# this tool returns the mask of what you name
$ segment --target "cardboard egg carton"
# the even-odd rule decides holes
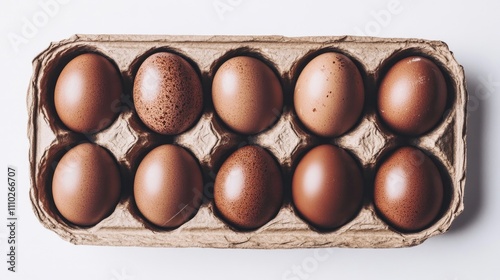
[[[367,37],[309,37],[291,38],[276,36],[166,36],[134,35],[76,35],[68,39],[52,44],[33,60],[34,73],[29,88],[27,101],[29,114],[28,135],[30,142],[31,187],[30,196],[35,214],[44,226],[74,244],[175,247],[250,248],[365,247],[405,247],[419,244],[432,236],[446,232],[456,217],[463,211],[466,159],[466,109],[467,95],[463,68],[457,62],[445,43],[418,39],[391,39]],[[364,202],[357,216],[339,229],[329,232],[318,232],[298,216],[291,202],[291,177],[300,157],[312,147],[325,142],[331,143],[349,151],[362,168],[365,184]],[[376,169],[384,155],[402,145],[416,146],[431,156],[441,172],[445,188],[445,201],[439,217],[431,226],[417,233],[402,233],[390,227],[378,215],[373,204],[373,182]],[[365,89],[365,101],[362,117],[352,129],[340,137],[323,139],[307,132],[295,115],[292,96],[295,82],[301,70],[310,59],[325,51],[338,51],[350,57],[358,67],[363,77]],[[181,54],[200,70],[204,93],[204,109],[200,118],[191,129],[179,135],[163,136],[150,131],[138,118],[132,102],[132,88],[135,72],[147,56],[161,50]],[[185,147],[199,160],[204,177],[204,197],[202,206],[191,219],[176,229],[164,230],[152,227],[137,211],[132,194],[134,173],[141,159],[153,148],[164,143],[173,143]],[[285,197],[281,209],[273,219],[257,230],[244,232],[233,229],[219,217],[214,208],[212,189],[217,171],[224,160],[239,147],[248,144],[256,144],[268,149],[280,164],[284,179]],[[108,149],[118,162],[123,184],[120,201],[112,214],[93,227],[83,228],[68,223],[57,212],[51,194],[51,179],[58,161],[70,148],[81,142],[94,142]],[[421,136],[406,137],[393,133],[381,122],[376,109],[376,95],[380,79],[390,66],[400,59],[410,55],[422,55],[432,59],[441,69],[446,79],[449,96],[444,116],[435,129]],[[275,125],[263,132],[252,136],[240,135],[230,131],[215,114],[211,98],[211,81],[218,66],[227,59],[237,55],[251,55],[259,58],[268,64],[279,74],[284,94],[283,113],[277,112]],[[85,52],[97,52],[109,58],[120,70],[124,87],[124,96],[119,108],[120,114],[111,126],[95,134],[87,135],[73,132],[64,127],[54,110],[53,91],[58,75],[66,63],[77,55]]]

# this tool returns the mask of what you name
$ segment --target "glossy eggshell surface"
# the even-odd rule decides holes
[[[391,67],[381,82],[378,94],[378,110],[381,118],[390,128],[399,133],[410,135],[419,135],[427,132],[433,128],[443,117],[445,109],[447,97],[447,88],[445,79],[441,71],[434,62],[426,58],[418,56],[412,56],[401,60]]]
[[[103,148],[95,144],[83,143],[69,150],[60,160],[55,169],[52,181],[52,191],[54,203],[57,209],[63,217],[73,224],[80,226],[93,226],[110,214],[116,206],[119,199],[121,187],[121,182],[120,175],[117,164],[110,154]]]
[[[282,111],[283,103],[283,92],[280,82],[278,78],[271,68],[259,59],[247,56],[238,56],[225,61],[217,70],[213,79],[212,90],[212,95],[215,111],[225,124],[231,129],[242,134],[256,134],[270,127],[279,117]]]
[[[363,197],[363,179],[361,171],[353,159],[346,151],[333,145],[325,144],[314,148],[308,152],[299,162],[294,173],[292,183],[292,195],[294,206],[301,216],[309,223],[315,227],[322,230],[329,230],[337,228],[343,225],[353,218],[360,209]]]
[[[135,77],[133,89],[133,98],[136,111],[139,117],[148,128],[160,134],[167,135],[179,134],[185,131],[193,125],[198,119],[201,113],[203,105],[203,97],[201,81],[197,73],[191,65],[184,59],[180,56],[172,53],[164,52],[159,52],[151,55],[143,62],[139,68]]]
[[[148,221],[159,227],[166,228],[174,228],[181,225],[191,218],[198,209],[201,203],[203,194],[203,181],[199,165],[195,158],[183,148],[175,145],[166,144],[158,147],[149,152],[140,163],[137,170],[134,181],[134,198],[138,209]]]
[[[328,52],[319,55],[312,59],[305,67],[300,74],[296,83],[294,95],[294,106],[298,117],[305,127],[316,135],[324,137],[331,137],[340,136],[352,128],[360,117],[362,112],[365,98],[364,93],[364,87],[362,77],[358,69],[351,59],[341,53]]]
[[[103,56],[93,53],[85,53],[74,58],[64,67],[57,80],[54,91],[54,104],[57,114],[61,120],[70,130],[81,133],[95,133],[109,126],[116,118],[120,110],[120,97],[122,93],[122,86],[120,74],[111,62]]]
[[[429,226],[436,218],[439,213],[443,202],[444,191],[443,182],[439,170],[433,161],[419,149],[411,147],[403,147],[398,149],[382,162],[376,174],[374,186],[374,203],[376,208],[384,220],[389,224],[399,230],[407,232],[413,232],[421,230]]]
[[[246,146],[239,149],[230,156],[223,164],[217,174],[214,187],[214,197],[215,205],[222,218],[232,225],[239,229],[246,230],[252,230],[260,227],[273,218],[277,213],[281,205],[283,197],[283,189],[282,176],[279,168],[273,157],[263,148],[256,146]]]

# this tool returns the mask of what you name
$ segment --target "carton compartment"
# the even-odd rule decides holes
[[[392,54],[381,63],[380,67],[374,74],[374,78],[376,79],[376,83],[374,96],[378,95],[378,89],[382,80],[392,66],[402,59],[412,56],[419,56],[427,58],[436,64],[443,74],[447,88],[447,99],[444,113],[440,121],[430,130],[423,135],[415,136],[400,135],[396,132],[394,132],[389,128],[385,124],[380,118],[376,109],[375,111],[378,123],[382,126],[387,133],[401,137],[416,138],[421,137],[434,131],[439,129],[445,121],[446,119],[451,117],[453,108],[456,102],[456,88],[452,78],[451,69],[447,68],[445,64],[441,60],[442,58],[432,53],[432,51],[422,48],[406,48],[395,52]]]
[[[40,102],[40,109],[42,110],[43,114],[49,121],[50,126],[53,131],[63,134],[69,132],[76,133],[67,128],[60,119],[56,111],[54,104],[54,91],[57,80],[64,67],[74,58],[79,55],[86,53],[95,53],[104,57],[112,63],[119,74],[120,72],[114,60],[104,52],[95,46],[83,45],[76,45],[68,49],[55,54],[54,55],[45,67],[40,79],[41,84],[40,88],[42,91]],[[122,78],[122,87],[124,84]]]

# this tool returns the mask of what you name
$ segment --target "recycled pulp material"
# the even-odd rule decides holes
[[[291,38],[276,36],[161,36],[139,35],[76,35],[68,39],[52,44],[33,60],[34,70],[27,97],[29,115],[28,134],[30,141],[31,188],[30,196],[35,214],[43,225],[74,244],[175,247],[254,248],[361,247],[405,247],[419,244],[430,237],[447,231],[453,221],[463,210],[466,158],[466,109],[467,95],[463,68],[457,62],[444,42],[416,39],[391,39],[367,37],[311,37]],[[366,99],[362,118],[354,128],[346,134],[328,141],[350,151],[362,167],[365,184],[365,198],[359,214],[344,226],[332,232],[318,232],[297,216],[290,199],[290,179],[298,160],[308,150],[322,141],[307,132],[296,118],[293,106],[293,87],[300,71],[311,58],[327,50],[340,51],[355,61],[364,79]],[[373,206],[372,192],[374,173],[382,157],[401,144],[410,144],[427,152],[437,164],[442,174],[446,192],[446,199],[439,218],[428,228],[416,233],[402,233],[393,229],[379,218]],[[200,70],[205,96],[205,108],[199,121],[188,131],[172,137],[161,136],[150,131],[141,122],[134,111],[131,97],[134,75],[143,60],[157,50],[173,51],[186,57]],[[226,157],[238,147],[252,143],[267,148],[280,163],[285,180],[285,200],[277,216],[261,228],[250,232],[241,232],[230,228],[215,212],[211,191],[216,172]],[[132,184],[135,170],[143,156],[153,148],[163,143],[174,143],[185,147],[193,153],[200,162],[204,176],[204,202],[192,219],[175,230],[160,230],[151,226],[137,211],[132,197]],[[91,228],[81,228],[68,223],[58,214],[51,197],[51,179],[57,162],[69,148],[86,141],[94,142],[108,149],[118,162],[124,183],[120,201],[112,214]],[[285,106],[282,114],[277,113],[277,122],[268,130],[251,137],[238,135],[228,130],[215,114],[210,97],[211,80],[217,67],[227,58],[242,54],[252,55],[260,58],[273,67],[280,76],[284,91]],[[390,66],[400,59],[413,54],[429,57],[441,68],[447,81],[449,96],[446,112],[437,127],[423,136],[412,138],[401,137],[386,129],[376,113],[375,98],[380,79]],[[58,118],[53,105],[53,93],[56,79],[65,64],[76,55],[89,51],[101,53],[114,62],[122,74],[124,93],[120,115],[110,127],[94,135],[83,135],[67,130]]]

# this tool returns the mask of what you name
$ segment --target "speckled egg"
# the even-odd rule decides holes
[[[203,97],[201,80],[194,68],[184,59],[180,56],[172,53],[164,52],[159,52],[151,55],[143,62],[139,68],[135,77],[133,88],[133,97],[135,109],[139,117],[146,126],[157,133],[165,135],[172,135],[182,133],[191,127],[198,119],[201,113],[203,105]]]
[[[217,114],[229,128],[239,133],[246,134],[255,134],[260,132],[271,126],[281,115],[283,104],[283,94],[281,85],[278,78],[271,68],[259,59],[247,56],[238,56],[225,61],[218,69],[213,79],[212,90],[212,96],[215,110]]]
[[[403,147],[398,149],[382,162],[376,174],[374,185],[374,203],[378,212],[384,220],[398,230],[405,232],[414,232],[422,230],[429,226],[437,217],[443,202],[443,195],[444,191],[442,179],[439,171],[432,159],[418,149],[413,147]]]
[[[200,167],[197,161],[188,151],[181,147],[176,145],[166,144],[155,148],[146,155],[139,165],[136,172],[134,182],[134,197],[137,208],[147,220],[158,227],[167,228],[174,228],[180,226],[192,217],[197,211],[202,201],[203,185],[203,181]]]
[[[214,199],[217,210],[223,219],[238,229],[243,230],[252,230],[260,227],[272,219],[277,213],[280,208],[283,197],[283,189],[281,172],[276,161],[267,151],[260,147],[256,146],[246,146],[239,149],[230,156],[223,164],[217,174],[214,186]]]
[[[292,196],[294,205],[299,214],[309,223],[318,229],[323,230],[331,230],[342,226],[354,217],[360,209],[363,197],[363,177],[361,172],[355,161],[345,150],[329,144],[325,144],[316,147],[305,154],[298,164],[294,173],[292,183]]]
[[[52,181],[52,192],[54,203],[57,209],[64,218],[75,225],[82,226],[93,226],[112,213],[118,202],[121,189],[121,182],[119,170],[117,164],[110,154],[103,148],[95,144],[88,143],[84,143],[76,146],[68,151],[61,159],[58,163],[55,169]]]
[[[120,74],[113,64],[107,58],[95,53],[85,53],[73,58],[62,70],[56,82],[54,93],[54,104],[56,112],[63,124],[73,131],[81,133],[95,133],[109,126],[116,118],[120,110],[120,97],[122,93],[122,84]]]
[[[446,105],[447,95],[446,81],[441,71],[434,62],[426,58],[418,56],[413,56],[402,59],[392,66],[382,80],[378,93],[378,110],[383,122],[396,132],[409,135],[420,135],[429,131],[442,119]]]
[[[294,102],[295,110],[299,119],[306,128],[313,133],[319,136],[326,137],[335,137],[344,134],[354,126],[360,117],[364,106],[364,87],[362,77],[358,69],[351,59],[342,54],[333,52],[327,52],[317,56],[310,61],[301,72],[297,80],[294,92]]]

